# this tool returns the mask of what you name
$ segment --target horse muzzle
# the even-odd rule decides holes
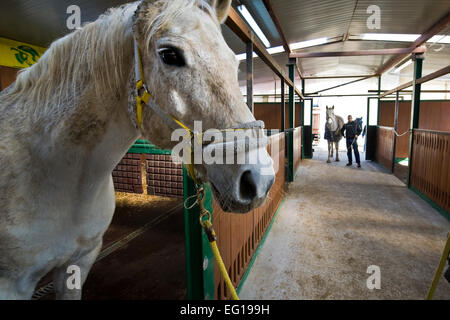
[[[267,152],[265,148],[250,149],[246,154],[246,159],[257,159],[256,163],[215,164],[205,165],[208,180],[211,184],[214,196],[224,211],[228,212],[245,213],[262,205],[266,198],[270,189],[274,182],[275,176],[273,161]]]

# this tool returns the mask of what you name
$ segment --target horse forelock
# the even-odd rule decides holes
[[[138,8],[134,17],[135,26],[135,30],[142,37],[147,48],[150,47],[152,42],[159,33],[165,31],[170,30],[177,18],[184,14],[190,10],[197,8],[208,14],[216,25],[219,30],[220,28],[220,24],[216,16],[215,11],[207,0],[178,0],[166,1],[158,0],[151,3],[142,2]],[[136,24],[144,24],[142,25],[136,28]]]

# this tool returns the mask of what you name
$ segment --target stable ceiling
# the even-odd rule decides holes
[[[450,0],[307,0],[271,0],[272,5],[278,17],[288,43],[292,43],[324,37],[333,38],[336,43],[297,50],[294,52],[323,51],[335,51],[407,47],[411,44],[407,42],[373,41],[354,40],[362,33],[398,33],[421,34],[447,13],[450,9]],[[66,23],[67,15],[66,10],[69,5],[78,5],[82,10],[82,23],[94,20],[109,7],[120,5],[127,2],[122,0],[1,0],[0,5],[0,36],[46,47],[53,41],[67,33]],[[335,75],[345,71],[352,74],[372,73],[390,58],[390,56],[372,56],[368,57],[338,57],[302,59],[298,61],[305,76],[316,75]],[[244,3],[269,40],[272,47],[282,45],[281,39],[268,13],[262,0],[233,0],[233,6]],[[429,48],[426,57],[424,75],[450,64],[450,45],[436,45],[426,44]],[[381,8],[381,28],[377,30],[368,30],[366,23],[369,15],[366,11],[368,7],[374,4]],[[236,54],[245,53],[245,45],[228,27],[222,26],[225,39]],[[271,70],[256,57],[255,62],[255,78],[257,82],[268,81],[275,78]],[[287,62],[287,53],[275,54],[274,58],[284,69]],[[245,63],[241,67],[240,78],[241,82],[245,81]],[[438,34],[450,35],[450,25]],[[406,67],[401,73],[411,74],[411,67]]]

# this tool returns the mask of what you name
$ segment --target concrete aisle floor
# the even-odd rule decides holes
[[[294,182],[290,184],[285,200],[242,288],[240,295],[241,299],[421,299],[425,297],[441,255],[450,223],[428,204],[404,185],[398,178],[389,174],[377,164],[370,162],[362,162],[362,168],[345,167],[347,158],[345,152],[340,152],[340,162],[326,163],[326,151],[318,150],[312,160],[303,160]],[[381,275],[381,289],[368,290],[366,282],[369,276],[366,269],[372,265],[380,266]],[[435,299],[450,299],[450,284],[441,278],[435,295]]]

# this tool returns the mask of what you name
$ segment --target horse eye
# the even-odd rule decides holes
[[[186,65],[185,60],[182,53],[177,49],[175,48],[163,48],[158,51],[160,57],[165,64],[174,66],[181,67]]]

